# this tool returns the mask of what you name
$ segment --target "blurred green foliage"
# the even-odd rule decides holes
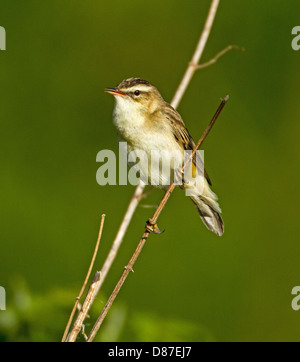
[[[43,294],[35,294],[30,291],[25,281],[20,278],[16,278],[9,289],[11,297],[11,302],[9,308],[4,312],[0,314],[0,342],[7,341],[39,341],[43,342],[48,341],[55,341],[63,332],[61,328],[67,321],[70,314],[70,303],[75,301],[73,296],[77,295],[75,290],[71,290],[59,288],[53,289]],[[110,341],[151,341],[162,342],[168,340],[176,342],[179,341],[197,341],[200,339],[204,341],[213,341],[214,339],[210,332],[205,328],[194,322],[177,319],[170,319],[153,313],[143,312],[134,312],[129,315],[125,306],[117,302],[111,309],[110,316],[104,323],[100,334],[96,336],[95,341],[103,342]],[[90,312],[84,323],[83,329],[78,336],[78,341],[85,341],[83,333],[87,334],[92,325],[100,313],[103,306],[101,298],[96,299]]]
[[[7,311],[0,311],[0,340],[60,340],[74,300],[85,275],[97,235],[101,213],[107,214],[97,265],[100,269],[134,190],[132,186],[99,186],[96,182],[96,153],[102,149],[118,150],[116,135],[111,119],[113,100],[102,90],[116,85],[124,78],[139,76],[155,84],[167,101],[171,99],[189,61],[203,26],[209,6],[210,0],[119,1],[88,0],[83,2],[63,1],[0,1],[0,25],[6,29],[6,51],[0,51],[1,187],[1,242],[0,285],[7,289]],[[220,98],[229,93],[231,99],[204,145],[206,167],[213,182],[213,189],[219,196],[225,223],[225,234],[221,239],[206,230],[191,203],[180,190],[175,190],[159,220],[160,228],[167,230],[163,235],[150,237],[135,267],[122,289],[99,335],[99,340],[140,340],[299,341],[300,314],[291,309],[292,287],[300,284],[298,203],[299,199],[299,147],[300,117],[299,100],[300,52],[292,49],[292,27],[299,25],[300,2],[296,0],[287,3],[282,0],[248,1],[222,0],[202,61],[207,61],[230,43],[246,48],[245,52],[234,50],[226,54],[214,65],[197,72],[179,107],[179,111],[194,139],[199,137],[217,108]],[[97,315],[132,253],[153,210],[139,207],[114,265],[103,287],[103,295],[92,313]],[[154,190],[142,204],[158,204],[163,193]]]

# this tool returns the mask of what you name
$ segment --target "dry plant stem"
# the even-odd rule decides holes
[[[94,276],[80,311],[72,329],[68,337],[67,338],[67,342],[75,342],[77,337],[79,333],[83,328],[83,324],[89,310],[97,293],[97,289],[99,284],[101,280],[101,272],[97,271]]]
[[[176,109],[180,102],[192,78],[203,52],[209,36],[220,0],[212,0],[211,4],[205,25],[191,60],[188,65],[186,72],[170,104]],[[140,181],[132,197],[119,229],[113,243],[110,251],[101,270],[102,274],[101,281],[98,288],[100,289],[113,262],[126,233],[129,224],[142,196],[145,185],[142,181]]]
[[[117,295],[122,286],[126,279],[129,273],[133,271],[133,269],[132,268],[145,243],[148,237],[149,233],[148,231],[145,231],[134,253],[126,267],[125,267],[121,276],[112,293],[102,311],[92,329],[87,339],[87,342],[92,342],[96,335],[103,321],[107,314]]]
[[[150,233],[147,228],[139,242],[137,247],[130,260],[126,267],[125,267],[121,276],[107,302],[99,316],[88,337],[86,342],[92,342],[96,335],[102,323],[115,299],[119,292],[127,277],[130,272],[133,272],[133,267],[141,251],[149,236]],[[211,121],[199,140],[197,144],[193,150],[188,160],[187,159],[181,170],[183,174],[185,168],[192,159],[193,156],[197,150],[201,145],[207,136],[214,124],[224,106],[229,98],[227,95],[222,101]],[[173,182],[168,189],[151,219],[151,223],[156,224],[158,218],[162,210],[174,189],[176,184]]]
[[[104,222],[106,214],[102,214],[101,219],[98,236],[96,243],[96,244],[92,258],[86,277],[79,293],[76,299],[70,316],[62,338],[62,342],[66,341],[66,337],[67,337],[70,326],[76,310],[80,299],[84,291],[89,278],[93,267],[98,250],[103,230]]]
[[[193,56],[189,65],[186,70],[186,71],[176,92],[171,104],[175,108],[177,108],[194,74],[197,69],[200,59],[202,55],[212,28],[215,17],[219,4],[220,0],[212,0],[208,15],[206,21],[205,25],[197,45]]]
[[[240,50],[242,51],[246,50],[244,48],[234,45],[229,45],[221,51],[215,55],[215,57],[211,59],[207,62],[197,65],[197,69],[202,69],[211,65],[215,64],[219,58],[226,54],[228,52],[234,49]]]
[[[133,195],[114,241],[112,246],[106,259],[102,267],[101,272],[101,277],[93,287],[92,294],[92,298],[85,308],[82,307],[77,317],[71,332],[68,339],[66,340],[70,325],[77,307],[80,298],[86,286],[86,281],[81,289],[79,296],[76,298],[76,302],[74,306],[67,326],[63,337],[62,341],[72,342],[76,340],[77,336],[81,329],[85,318],[88,312],[90,307],[99,291],[108,272],[114,260],[131,219],[142,195],[144,187],[144,183],[140,182],[139,183]],[[98,249],[97,245],[100,240],[101,235],[103,226],[101,222],[101,224],[98,239],[92,262],[94,264],[94,259]],[[89,270],[91,270],[91,266]]]

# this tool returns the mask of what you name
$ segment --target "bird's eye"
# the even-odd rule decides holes
[[[141,95],[140,94],[140,91],[138,90],[137,90],[133,93],[137,96]]]

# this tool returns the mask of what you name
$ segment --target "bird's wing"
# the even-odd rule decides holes
[[[169,122],[170,123],[173,134],[178,143],[182,145],[185,150],[192,150],[194,149],[196,145],[194,141],[188,131],[181,117],[177,111],[174,108],[167,104],[166,110],[165,112],[165,116]],[[205,169],[204,170],[204,174],[206,179],[210,186],[212,184],[210,179]],[[196,167],[196,155],[194,155],[193,159],[193,163]],[[197,169],[200,169],[201,165],[198,165]]]

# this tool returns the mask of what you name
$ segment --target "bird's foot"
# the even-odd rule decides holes
[[[151,233],[158,234],[159,234],[163,233],[165,230],[160,231],[160,229],[158,227],[157,223],[152,221],[151,219],[148,219],[146,223],[145,229],[147,229],[145,230]]]

